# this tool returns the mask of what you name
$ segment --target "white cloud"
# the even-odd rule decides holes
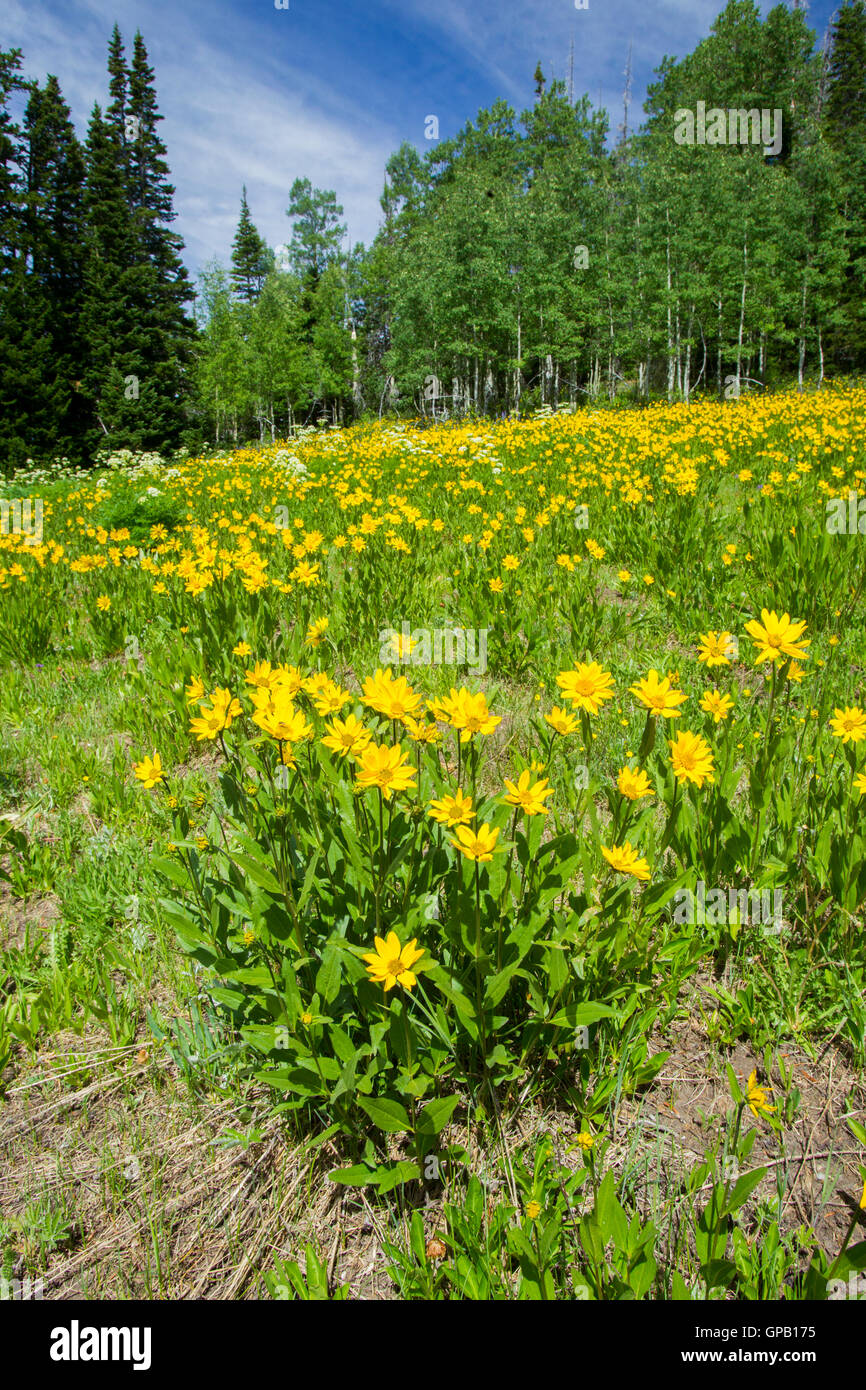
[[[567,78],[570,40],[574,39],[574,91],[608,108],[614,130],[622,116],[623,73],[630,40],[633,44],[633,83],[630,125],[638,126],[647,83],[664,54],[685,55],[708,31],[724,0],[589,0],[588,10],[576,11],[572,0],[374,0],[361,9],[351,0],[290,0],[291,10],[275,11],[271,0],[90,0],[65,0],[64,5],[33,4],[33,0],[4,0],[4,43],[22,47],[28,76],[56,74],[82,136],[94,101],[107,102],[106,50],[116,18],[129,54],[135,29],[142,28],[154,72],[178,215],[175,225],[187,244],[186,263],[194,270],[215,256],[227,261],[239,213],[241,187],[245,182],[253,220],[272,246],[287,241],[291,232],[285,214],[291,183],[299,176],[337,192],[352,241],[371,241],[379,224],[384,162],[405,138],[425,152],[424,116],[437,112],[446,137],[501,95],[519,112],[532,103],[532,74],[539,59],[547,77]]]
[[[159,106],[164,118],[161,128],[176,194],[176,230],[185,238],[187,263],[195,269],[214,256],[227,260],[237,223],[242,185],[246,184],[251,213],[262,235],[273,245],[286,240],[291,228],[284,214],[294,178],[308,176],[316,186],[337,190],[352,241],[371,241],[378,226],[384,165],[395,144],[393,129],[372,118],[368,107],[351,102],[327,73],[313,74],[294,65],[285,52],[263,51],[242,19],[217,4],[184,10],[160,0],[144,7],[121,0],[88,0],[65,9],[39,12],[16,0],[6,0],[8,42],[23,48],[25,73],[43,80],[48,72],[56,73],[80,135],[84,135],[93,103],[108,104],[106,54],[115,14],[129,55],[135,28],[141,27],[155,74]],[[286,16],[275,12],[273,22],[278,25]]]

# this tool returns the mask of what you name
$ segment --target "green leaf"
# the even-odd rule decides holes
[[[612,1239],[617,1250],[624,1251],[628,1240],[628,1225],[624,1211],[616,1195],[613,1171],[608,1170],[598,1190],[596,1201],[596,1217],[605,1241]]]
[[[767,1168],[760,1168],[740,1177],[734,1186],[725,1203],[725,1213],[730,1214],[738,1210],[748,1199],[751,1194],[766,1175]]]
[[[423,1135],[438,1135],[449,1121],[459,1102],[459,1096],[452,1096],[431,1101],[418,1116],[417,1131]]]
[[[739,1105],[744,1102],[745,1097],[741,1089],[735,1073],[730,1063],[727,1063],[727,1072],[730,1090],[734,1102]]]
[[[411,1132],[412,1126],[410,1118],[404,1107],[395,1100],[388,1098],[370,1098],[358,1097],[358,1103],[377,1127],[389,1133]]]
[[[359,1049],[346,1032],[340,1026],[335,1024],[330,1028],[330,1041],[335,1053],[342,1061],[347,1063],[355,1061],[359,1054]]]
[[[468,997],[457,989],[442,966],[438,965],[428,972],[429,977],[452,1004],[464,1019],[475,1019],[475,1009]]]
[[[728,1287],[737,1273],[736,1265],[725,1259],[714,1259],[701,1266],[701,1275],[710,1289]]]
[[[613,1017],[615,1011],[610,1007],[591,1001],[585,1001],[580,1003],[568,1005],[565,1009],[559,1011],[549,1022],[556,1026],[574,1028],[581,1026],[587,1026],[604,1018]]]
[[[519,962],[515,961],[496,974],[488,977],[486,982],[484,1000],[485,1005],[495,1007],[502,999],[506,993],[512,979],[519,969]]]
[[[329,1181],[347,1186],[366,1186],[371,1184],[375,1181],[377,1170],[365,1164],[361,1163],[342,1169],[333,1171],[327,1174]]]
[[[302,1067],[284,1067],[260,1071],[255,1074],[255,1079],[278,1090],[289,1091],[308,1097],[323,1095],[323,1087],[320,1079]]]
[[[326,1003],[332,1003],[339,991],[342,968],[342,953],[334,941],[329,940],[323,953],[322,962],[316,977],[316,989],[322,996]]]
[[[410,1181],[420,1179],[421,1171],[417,1164],[408,1160],[401,1160],[392,1165],[382,1165],[377,1169],[376,1182],[380,1194],[386,1193],[398,1186]]]
[[[153,868],[159,873],[183,889],[189,889],[191,885],[190,877],[184,864],[175,859],[163,857],[155,857],[150,861]]]
[[[284,898],[284,892],[279,882],[270,870],[259,860],[249,855],[243,854],[236,850],[232,850],[231,856],[233,863],[240,867],[254,883],[273,894],[279,899]]]
[[[849,1117],[846,1117],[846,1123],[854,1136],[862,1144],[866,1147],[866,1127]]]

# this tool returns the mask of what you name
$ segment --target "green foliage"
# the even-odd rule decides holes
[[[95,521],[107,530],[127,529],[130,533],[129,543],[147,548],[153,547],[152,527],[161,526],[168,532],[176,530],[186,519],[186,508],[181,499],[162,491],[152,496],[141,482],[124,485],[114,482],[94,517]]]

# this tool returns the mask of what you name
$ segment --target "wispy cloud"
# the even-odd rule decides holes
[[[4,44],[22,47],[28,76],[56,74],[82,136],[93,104],[107,102],[106,49],[116,19],[129,51],[136,28],[141,28],[153,67],[176,195],[177,229],[186,241],[188,266],[194,271],[215,256],[227,261],[244,182],[255,222],[272,246],[284,242],[291,232],[285,214],[290,186],[299,175],[338,193],[352,241],[371,241],[377,228],[385,161],[404,139],[425,150],[424,117],[436,113],[442,137],[453,134],[482,107],[503,96],[519,112],[532,103],[532,74],[539,59],[548,78],[567,76],[570,40],[574,41],[574,89],[609,108],[614,128],[621,118],[623,71],[630,40],[633,45],[632,125],[638,124],[647,83],[664,54],[683,55],[705,35],[722,5],[710,0],[589,0],[589,9],[576,11],[572,0],[372,0],[289,0],[289,10],[277,10],[271,0],[66,0],[62,6],[30,0],[4,0]],[[820,0],[811,10],[811,25],[823,33],[832,0]]]

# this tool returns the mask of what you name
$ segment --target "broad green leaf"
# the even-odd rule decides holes
[[[411,1132],[412,1127],[410,1118],[404,1107],[395,1100],[388,1098],[367,1098],[358,1096],[358,1103],[377,1127],[389,1133]]]

